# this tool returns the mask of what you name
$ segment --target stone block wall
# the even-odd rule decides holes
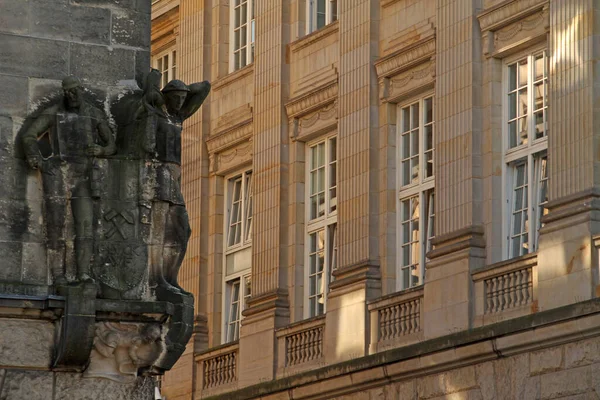
[[[110,113],[108,99],[114,97],[125,88],[138,86],[149,67],[150,23],[150,0],[58,0],[50,2],[42,0],[0,0],[0,7],[0,124],[0,164],[2,171],[0,178],[0,255],[2,261],[0,271],[0,293],[37,295],[49,293],[46,261],[41,184],[37,173],[31,172],[22,157],[17,141],[17,136],[28,115],[39,109],[42,104],[60,94],[61,80],[68,75],[76,75],[99,103],[105,103],[105,111]]]

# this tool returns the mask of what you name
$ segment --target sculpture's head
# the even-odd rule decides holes
[[[77,77],[73,76],[69,76],[64,78],[62,82],[62,86],[64,94],[65,102],[67,108],[71,109],[75,108],[79,108],[81,101],[81,96],[82,86],[80,81]]]
[[[167,108],[170,112],[178,112],[182,107],[186,99],[189,89],[185,83],[179,80],[172,80],[161,90],[164,95]]]

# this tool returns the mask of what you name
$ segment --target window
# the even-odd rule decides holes
[[[154,58],[154,68],[158,70],[162,73],[161,83],[161,87],[164,87],[169,82],[174,79],[177,79],[177,54],[176,50],[169,50],[160,54]]]
[[[330,137],[308,146],[307,153],[307,210],[308,220],[307,225],[306,272],[306,290],[305,315],[309,318],[325,313],[326,300],[329,284],[332,280],[332,274],[338,266],[337,256],[337,137]]]
[[[431,241],[434,236],[434,222],[435,218],[434,207],[435,202],[434,183],[434,122],[433,97],[426,97],[420,100],[399,108],[398,149],[399,168],[398,173],[398,243],[397,290],[402,290],[422,284],[424,279],[425,263],[425,255],[431,248]]]
[[[251,295],[251,279],[249,274],[232,280],[228,281],[226,285],[226,294],[228,309],[225,311],[227,312],[225,334],[226,342],[234,341],[239,339],[239,334],[240,324],[242,317],[241,312],[246,308],[247,302]]]
[[[253,201],[252,188],[252,174],[250,170],[227,179],[226,196],[226,211],[224,245],[225,250],[224,263],[224,281],[223,300],[224,321],[223,339],[225,343],[239,339],[239,328],[242,317],[241,312],[245,308],[251,293],[251,245],[252,223],[252,205]]]
[[[307,33],[313,32],[337,20],[338,16],[338,0],[310,0],[306,3],[308,4]]]
[[[231,30],[232,44],[230,64],[230,70],[235,71],[253,62],[254,57],[255,29],[255,21],[254,17],[255,11],[255,0],[232,0],[231,5]]]
[[[507,252],[509,258],[517,257],[537,250],[538,234],[542,217],[546,212],[548,176],[547,171],[547,80],[548,60],[545,52],[538,52],[519,58],[515,61],[506,64],[506,118],[505,131],[506,199],[508,220],[507,233]]]

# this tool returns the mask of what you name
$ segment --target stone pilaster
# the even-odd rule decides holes
[[[549,175],[549,213],[543,220],[545,225],[540,232],[538,262],[543,268],[539,268],[539,305],[542,310],[586,300],[597,295],[598,275],[597,257],[594,251],[592,237],[600,231],[598,221],[600,206],[600,175],[598,167],[600,159],[597,149],[600,143],[598,106],[600,90],[596,84],[600,52],[594,42],[598,41],[600,12],[597,2],[586,0],[569,2],[550,2],[550,24],[549,47],[550,62],[548,155]]]
[[[325,351],[326,362],[336,362],[358,357],[368,354],[369,327],[366,300],[379,296],[381,285],[379,278],[378,215],[379,198],[378,185],[379,118],[378,109],[379,104],[377,76],[372,63],[378,56],[380,1],[358,0],[339,2],[339,36],[340,40],[339,77],[339,120],[338,125],[339,171],[338,239],[340,267],[335,273],[335,280],[330,286],[326,316],[326,337],[336,337],[336,341],[326,344]]]
[[[476,15],[482,4],[480,0],[461,0],[445,1],[439,0],[437,5],[436,54],[436,118],[435,157],[436,194],[435,249],[427,255],[431,261],[427,264],[424,299],[424,329],[426,337],[434,337],[469,328],[471,323],[471,299],[472,287],[470,271],[485,261],[485,254],[481,254],[484,247],[482,223],[482,174],[481,151],[482,125],[480,92],[482,83],[481,40]]]
[[[274,378],[275,369],[273,365],[277,362],[275,329],[289,322],[289,308],[286,288],[287,282],[287,238],[289,167],[288,124],[284,104],[289,95],[289,69],[286,59],[286,46],[289,42],[289,2],[280,0],[255,1],[256,32],[254,69],[253,170],[253,191],[252,274],[252,297],[244,313],[245,319],[242,323],[240,334],[239,370],[244,372],[240,375],[240,385],[245,386]]]

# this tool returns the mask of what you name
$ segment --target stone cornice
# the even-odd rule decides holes
[[[305,115],[332,102],[337,98],[338,92],[338,83],[335,81],[319,87],[307,93],[290,100],[285,106],[288,116],[290,119]]]
[[[254,73],[254,64],[252,63],[238,70],[226,75],[223,77],[218,79],[212,83],[212,90],[215,91],[222,89],[224,87],[244,78],[245,77]]]
[[[489,31],[495,31],[537,12],[541,10],[544,6],[548,5],[548,0],[507,0],[481,12],[477,17],[479,21],[481,30],[482,32]]]
[[[208,138],[206,142],[208,151],[210,153],[216,153],[227,149],[251,137],[252,135],[252,118],[239,123]]]
[[[339,23],[340,22],[336,21],[318,30],[299,39],[289,44],[289,48],[291,53],[297,52],[302,49],[311,45],[316,42],[317,42],[330,35],[338,33],[339,29]]]
[[[425,62],[431,59],[435,56],[435,35],[431,35],[414,43],[402,48],[379,60],[375,64],[377,74],[380,79],[390,77],[410,68],[415,65]]]

